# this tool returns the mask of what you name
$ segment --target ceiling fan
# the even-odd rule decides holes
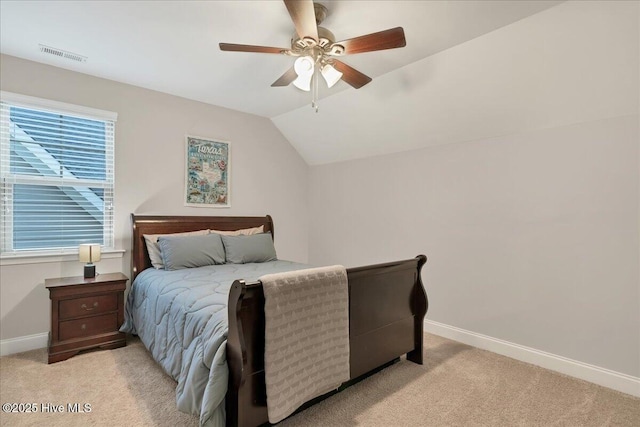
[[[297,57],[292,67],[273,83],[271,87],[286,86],[292,83],[298,88],[305,91],[313,90],[312,105],[317,112],[318,74],[322,75],[329,88],[336,84],[340,79],[357,89],[369,83],[372,79],[336,58],[346,55],[396,48],[407,46],[403,29],[399,27],[336,42],[332,32],[318,25],[326,18],[328,10],[324,5],[308,0],[284,0],[285,5],[297,30],[291,41],[291,48],[283,48],[225,43],[219,43],[221,51],[271,53]]]

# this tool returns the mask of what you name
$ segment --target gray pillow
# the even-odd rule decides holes
[[[158,242],[165,270],[174,270],[218,264],[224,264],[225,260],[225,253],[224,248],[219,234],[209,234],[207,235],[179,236],[159,236]]]
[[[224,246],[226,254],[226,262],[236,264],[265,262],[277,260],[276,252],[270,232],[266,233],[244,236],[229,236],[223,235],[221,236]]]

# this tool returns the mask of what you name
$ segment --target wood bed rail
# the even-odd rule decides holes
[[[428,301],[421,277],[421,270],[428,259],[424,254],[412,259],[347,269],[349,288],[350,360],[351,382],[374,371],[405,354],[408,360],[419,364],[423,364],[423,323],[428,307]],[[226,401],[226,426],[241,427],[258,426],[268,422],[264,365],[265,331],[264,308],[264,292],[260,281],[248,282],[236,280],[229,291],[228,318],[229,327],[226,352],[229,371],[229,380]]]

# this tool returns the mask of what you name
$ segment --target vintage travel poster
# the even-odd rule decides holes
[[[186,136],[186,180],[185,205],[197,207],[230,207],[229,193],[230,187],[230,143],[200,137]]]

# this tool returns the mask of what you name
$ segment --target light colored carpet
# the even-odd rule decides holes
[[[404,360],[281,423],[283,427],[308,426],[640,426],[640,399],[436,336],[427,334],[425,338],[426,364],[420,366]],[[62,405],[69,403],[91,403],[91,413],[0,414],[0,425],[12,426],[197,426],[197,417],[178,412],[175,407],[175,382],[161,371],[137,339],[131,339],[126,348],[82,354],[65,361],[50,365],[46,365],[46,350],[37,350],[0,358],[0,402],[34,402],[39,409],[43,403]]]

